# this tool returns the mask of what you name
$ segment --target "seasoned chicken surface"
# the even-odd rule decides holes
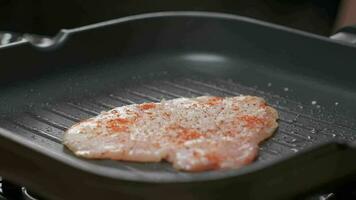
[[[181,98],[153,103],[134,104],[116,108],[74,125],[66,131],[64,138],[64,144],[78,156],[95,159],[107,159],[144,162],[158,162],[165,160],[172,163],[176,169],[187,171],[198,171],[218,169],[235,169],[251,163],[256,157],[258,153],[258,144],[272,135],[278,125],[276,121],[278,117],[277,111],[267,105],[262,98],[251,96],[221,97],[205,96],[194,98]]]

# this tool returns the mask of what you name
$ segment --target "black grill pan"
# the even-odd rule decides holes
[[[0,49],[0,114],[0,174],[8,179],[27,186],[43,196],[53,199],[215,199],[237,198],[246,199],[277,199],[294,198],[325,186],[335,185],[346,179],[353,180],[356,169],[355,150],[352,143],[355,138],[356,94],[356,84],[354,75],[356,70],[356,48],[347,44],[342,44],[329,39],[246,18],[223,14],[199,12],[164,12],[133,16],[70,30],[62,30],[52,41],[42,42],[26,39]],[[240,170],[193,173],[178,172],[166,163],[144,164],[127,162],[86,160],[73,156],[61,143],[64,131],[72,125],[116,106],[181,97],[193,97],[207,94],[223,96],[254,95],[264,97],[280,113],[279,128],[274,136],[262,144],[258,159],[251,165]]]

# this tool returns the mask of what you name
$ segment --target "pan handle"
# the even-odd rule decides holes
[[[24,33],[4,32],[0,31],[0,48],[6,46],[14,44],[20,42],[28,42],[34,46],[35,47],[48,49],[57,46],[62,43],[63,40],[66,39],[67,35],[66,30],[60,30],[54,37],[41,35]]]
[[[0,47],[3,46],[11,44],[22,41],[23,39],[22,35],[20,34],[8,32],[1,32],[0,30]]]
[[[339,30],[334,34],[330,36],[330,38],[339,41],[349,43],[356,45],[356,25],[352,25],[354,26],[349,26],[342,28]]]

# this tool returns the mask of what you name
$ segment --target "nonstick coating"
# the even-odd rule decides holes
[[[204,13],[177,12],[142,15],[76,29],[62,31],[63,38],[53,48],[41,49],[25,42],[11,47],[0,49],[0,62],[3,67],[0,103],[1,120],[0,126],[10,132],[2,131],[4,137],[27,146],[27,153],[33,149],[68,166],[81,170],[96,176],[107,177],[114,180],[132,181],[144,183],[181,183],[231,179],[250,174],[295,157],[323,143],[339,141],[350,142],[355,139],[356,96],[354,74],[356,67],[356,48],[336,43],[328,39],[248,19],[222,14]],[[141,163],[101,160],[86,160],[76,157],[61,144],[64,131],[75,123],[117,106],[182,97],[202,96],[207,94],[220,96],[255,95],[265,98],[269,104],[277,109],[280,115],[279,128],[273,137],[262,144],[258,159],[252,165],[236,171],[222,171],[195,173],[176,172],[168,163]],[[11,168],[3,171],[13,178]],[[338,168],[338,164],[331,164],[330,171]],[[34,184],[35,189],[44,187]],[[17,180],[29,183],[29,180]]]

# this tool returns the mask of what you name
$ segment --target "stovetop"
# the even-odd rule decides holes
[[[35,195],[33,194],[24,187],[14,184],[5,180],[3,180],[0,176],[0,200],[36,200],[41,199],[43,198],[39,198],[38,195]]]
[[[5,180],[0,177],[0,200],[37,200],[44,199],[33,193],[25,187],[14,184]],[[329,192],[323,192],[310,195],[306,197],[300,198],[297,200],[352,200],[356,199],[356,190],[353,183],[338,189],[329,190]]]

